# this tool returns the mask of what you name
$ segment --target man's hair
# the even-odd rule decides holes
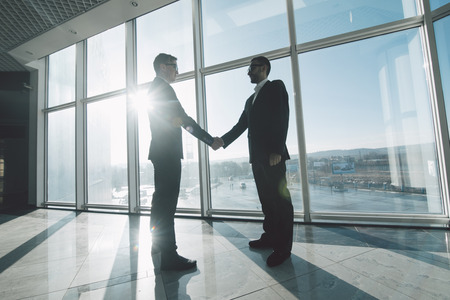
[[[267,77],[269,74],[271,69],[271,65],[269,60],[265,57],[263,56],[259,56],[252,59],[251,62],[252,64],[255,61],[264,65],[267,66]]]
[[[165,64],[175,60],[176,62],[177,58],[169,54],[163,53],[159,53],[155,58],[153,64],[154,69],[157,75],[160,71],[160,66],[161,64]]]

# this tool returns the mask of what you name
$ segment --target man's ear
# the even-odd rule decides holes
[[[263,67],[262,65],[264,72],[265,70],[266,78],[268,76],[267,72],[268,70],[268,66],[264,64]]]

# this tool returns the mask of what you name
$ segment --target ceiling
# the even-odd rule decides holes
[[[7,52],[51,29],[109,0],[52,0],[48,1],[34,0],[23,0],[19,1],[0,1],[0,71],[24,71],[27,69]]]
[[[91,36],[132,19],[175,1],[173,0],[46,0],[16,0],[12,1],[0,1],[0,72],[28,71],[27,64]]]

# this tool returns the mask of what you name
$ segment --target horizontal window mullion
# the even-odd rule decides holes
[[[431,14],[433,22],[443,18],[450,15],[450,3],[449,3],[431,12]]]
[[[267,52],[256,55],[251,56],[215,65],[206,67],[201,70],[202,75],[211,75],[217,73],[231,70],[242,67],[247,67],[252,58],[256,57],[261,55],[266,57],[270,60],[286,57],[290,55],[290,46],[282,48]]]
[[[69,108],[75,107],[76,103],[75,101],[72,102],[63,104],[55,106],[48,108],[46,108],[42,109],[42,112],[47,113],[62,110]]]
[[[125,94],[126,94],[127,90],[126,89],[123,89],[119,90],[91,97],[86,98],[81,100],[82,103],[91,103],[109,99],[113,97],[118,96]]]
[[[309,42],[297,45],[297,52],[298,54],[316,50],[348,43],[383,35],[396,32],[418,27],[422,26],[424,18],[423,16],[416,16],[410,18],[385,24],[372,27],[338,35]]]

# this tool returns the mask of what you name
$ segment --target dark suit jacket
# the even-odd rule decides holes
[[[280,80],[266,82],[259,92],[255,101],[252,105],[254,93],[247,99],[244,110],[235,126],[228,132],[222,136],[225,148],[241,135],[248,128],[248,141],[249,147],[250,163],[257,161],[268,162],[270,154],[274,153],[282,155],[282,160],[286,160],[290,158],[286,145],[286,141],[289,121],[289,112],[288,95],[284,83]]]
[[[148,158],[149,160],[167,158],[183,158],[182,137],[182,132],[179,124],[181,121],[183,127],[194,136],[210,146],[214,141],[213,137],[205,131],[190,117],[186,114],[179,101],[173,88],[163,78],[156,77],[150,85],[149,94],[149,104],[148,115],[150,123],[150,127],[152,136]]]

